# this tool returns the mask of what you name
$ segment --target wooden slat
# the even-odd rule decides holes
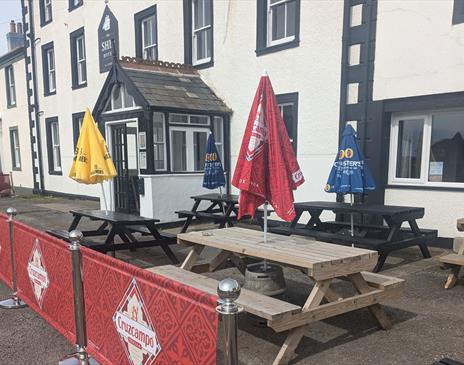
[[[440,262],[446,263],[448,264],[464,266],[464,255],[457,254],[453,253],[447,255],[439,257]]]
[[[217,229],[200,232],[192,232],[178,235],[178,243],[188,245],[193,243],[225,250],[236,253],[270,260],[276,262],[308,269],[309,275],[319,280],[362,271],[369,271],[375,266],[378,256],[376,251],[347,247],[337,246],[297,236],[289,237],[273,234],[268,234],[268,242],[264,243],[262,232],[236,227],[223,229]]]
[[[286,318],[300,311],[301,307],[252,291],[246,289],[242,289],[237,304],[243,307],[246,312],[256,315],[267,320],[282,319]],[[218,281],[214,279],[184,270],[180,268],[170,265],[148,268],[147,270],[184,284],[213,295],[217,295],[217,291]]]

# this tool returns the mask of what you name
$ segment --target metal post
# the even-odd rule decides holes
[[[228,278],[221,281],[218,285],[217,292],[220,298],[218,301],[218,306],[216,309],[218,313],[222,314],[224,345],[224,365],[238,365],[238,356],[237,339],[238,323],[237,319],[238,313],[242,310],[235,302],[239,297],[241,289],[236,280]]]
[[[23,308],[27,306],[17,295],[17,290],[16,275],[14,253],[13,226],[14,217],[18,214],[15,208],[9,207],[6,212],[8,215],[10,246],[11,272],[12,270],[12,288],[13,292],[11,298],[7,299],[0,302],[0,308],[7,309],[14,309]]]
[[[73,229],[69,234],[70,245],[72,265],[72,273],[74,297],[74,309],[76,333],[76,352],[70,355],[59,362],[59,365],[99,365],[99,363],[94,359],[88,356],[86,351],[87,341],[85,317],[85,313],[84,292],[82,274],[82,260],[79,243],[83,236],[81,232]]]

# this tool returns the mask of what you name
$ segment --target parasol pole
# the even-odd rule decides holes
[[[354,226],[353,213],[351,210],[350,214],[351,232],[351,237],[354,237]],[[353,205],[353,195],[354,194],[350,193],[350,202],[351,208]],[[354,243],[352,243],[352,247],[354,247]]]
[[[265,201],[264,206],[264,222],[263,226],[264,244],[268,243],[267,242],[267,236],[268,224],[267,220],[268,212],[268,203],[269,202]],[[267,261],[268,260],[264,259],[264,270],[266,273],[267,269]]]
[[[100,184],[102,192],[104,204],[105,210],[105,214],[108,215],[108,209],[107,204],[106,197],[104,189],[103,182],[100,183]]]

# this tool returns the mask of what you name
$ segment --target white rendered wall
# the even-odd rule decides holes
[[[31,145],[27,99],[24,58],[13,63],[16,92],[16,106],[11,108],[7,108],[7,99],[5,85],[5,68],[0,69],[0,83],[2,92],[0,96],[0,105],[2,124],[1,122],[2,132],[2,139],[1,143],[3,156],[2,157],[2,173],[8,173],[12,172],[14,187],[33,188]],[[12,162],[10,136],[10,127],[18,127],[18,131],[20,150],[21,169],[18,171],[12,169]]]

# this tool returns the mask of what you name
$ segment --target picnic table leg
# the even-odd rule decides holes
[[[224,228],[226,224],[226,223],[230,226],[228,227],[233,227],[233,224],[230,218],[231,213],[232,213],[234,208],[234,204],[233,203],[228,205],[227,209],[224,214],[226,219],[220,224],[220,228]]]
[[[191,249],[184,261],[181,265],[180,268],[185,269],[183,270],[191,271],[194,265],[201,253],[205,247],[206,246],[200,245],[194,245]]]
[[[294,218],[290,224],[290,228],[295,228],[298,222],[301,217],[302,213],[303,215],[303,210],[297,210],[295,218]]]
[[[178,259],[170,248],[168,243],[164,241],[160,241],[160,246],[165,253],[171,261],[171,262],[175,264],[179,264],[179,260]],[[152,222],[150,222],[145,225],[155,239],[158,240],[166,240],[159,232],[156,228],[155,224]]]
[[[301,340],[304,335],[306,325],[304,325],[290,330],[288,335],[278,354],[273,363],[273,365],[279,365],[288,364],[293,357],[296,349]],[[322,300],[326,295],[327,290],[329,287],[332,279],[317,281],[312,290],[306,302],[302,308],[303,312],[311,308],[319,306]]]
[[[459,266],[455,266],[451,268],[451,271],[448,276],[444,288],[446,289],[450,289],[454,287],[457,281],[459,273],[461,267]]]
[[[371,314],[375,319],[380,328],[387,330],[391,328],[392,326],[390,319],[388,318],[380,304],[375,304],[368,307]],[[367,283],[361,273],[357,273],[348,276],[351,281],[353,285],[360,294],[364,294],[369,292],[373,290]]]
[[[310,210],[308,211],[311,217],[307,224],[306,224],[305,228],[309,229],[313,229],[318,227],[322,222],[320,219],[320,215],[322,214],[323,210],[318,209],[316,210]]]
[[[422,234],[415,220],[409,220],[408,222],[412,231],[417,237],[422,236]],[[429,250],[425,242],[419,244],[419,247],[424,258],[431,258],[431,255]],[[426,240],[425,236],[424,239],[425,240]]]
[[[180,233],[185,233],[187,230],[193,218],[193,216],[188,216],[182,228]],[[199,200],[195,200],[195,202],[192,208],[192,212],[196,212],[199,206],[201,201]]]
[[[381,271],[386,260],[388,256],[388,253],[381,253],[378,259],[378,261],[373,270],[374,273],[377,273]]]
[[[114,238],[117,232],[117,228],[115,226],[111,225],[111,228],[106,239],[105,240],[104,245],[108,248],[110,248],[112,245],[112,250],[110,249],[106,252],[111,251],[112,251],[112,257],[115,257],[115,251],[114,242]]]
[[[210,261],[209,266],[209,272],[213,272],[214,271],[219,267],[229,258],[231,254],[229,251],[222,250]]]
[[[72,222],[69,228],[68,227],[68,232],[72,232],[71,231],[76,229],[82,217],[83,216],[78,215],[74,215],[73,221]]]

